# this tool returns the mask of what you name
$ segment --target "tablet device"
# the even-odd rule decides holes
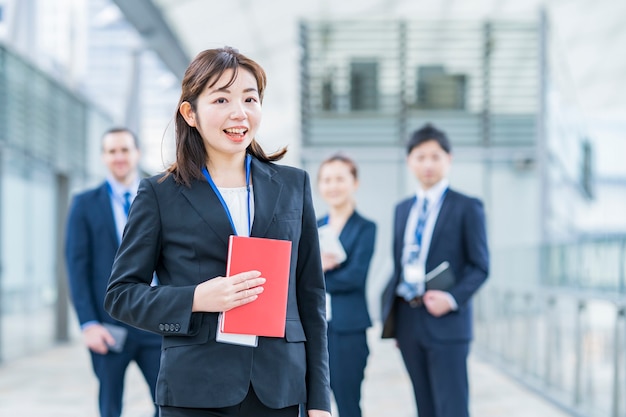
[[[453,286],[456,282],[454,274],[450,267],[449,262],[445,261],[426,274],[425,279],[426,285],[426,290],[437,290],[446,291]]]

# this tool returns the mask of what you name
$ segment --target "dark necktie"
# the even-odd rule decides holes
[[[131,204],[131,198],[130,200],[131,195],[130,192],[126,191],[123,195],[124,199],[123,204],[124,211],[127,217],[128,217],[129,212]]]

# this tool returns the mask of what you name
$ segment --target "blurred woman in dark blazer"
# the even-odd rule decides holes
[[[356,211],[354,195],[358,187],[357,167],[353,160],[344,155],[336,154],[325,160],[320,166],[318,174],[318,191],[328,207],[328,214],[318,220],[318,224],[322,247],[322,267],[325,277],[328,301],[327,305],[330,382],[340,417],[360,417],[361,384],[364,378],[364,371],[369,353],[366,331],[371,325],[366,298],[366,281],[375,243],[376,225],[371,221],[363,217]],[[337,250],[337,238],[340,244]]]
[[[141,182],[113,268],[105,300],[105,309],[118,320],[163,335],[161,366],[157,384],[156,400],[162,417],[221,416],[297,416],[299,403],[306,403],[309,417],[330,417],[330,397],[325,312],[325,293],[318,238],[308,175],[303,170],[275,164],[285,153],[286,148],[267,156],[255,139],[261,119],[261,106],[267,77],[260,65],[229,47],[200,52],[188,67],[182,83],[182,91],[176,115],[176,162],[164,173]],[[229,236],[234,234],[292,241],[291,261],[284,337],[246,337],[243,345],[217,339],[219,314],[262,297],[265,280],[258,271],[248,271],[225,278]],[[149,287],[155,270],[159,280],[159,286]]]

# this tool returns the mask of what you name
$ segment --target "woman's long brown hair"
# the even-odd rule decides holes
[[[262,67],[254,61],[239,53],[236,49],[228,47],[206,50],[198,54],[187,68],[182,83],[182,90],[175,116],[176,138],[176,161],[168,168],[166,176],[171,174],[177,183],[190,186],[193,179],[203,179],[202,171],[208,157],[202,137],[196,128],[188,125],[179,110],[182,103],[186,102],[190,103],[192,110],[196,111],[197,98],[206,87],[213,87],[226,70],[234,70],[230,81],[224,88],[233,84],[240,68],[249,71],[255,78],[257,82],[259,97],[262,103],[266,82],[266,74]],[[256,140],[253,138],[246,151],[259,160],[269,162],[280,160],[287,151],[286,146],[271,155],[266,154]]]

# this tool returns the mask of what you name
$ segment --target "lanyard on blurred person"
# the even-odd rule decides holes
[[[421,250],[422,246],[422,239],[424,230],[426,223],[432,212],[438,208],[442,203],[448,191],[447,186],[435,204],[431,204],[426,196],[423,197],[421,207],[417,207],[418,215],[417,222],[414,236],[416,237],[414,242],[417,250],[417,256]],[[418,203],[418,199],[417,196],[414,204],[417,205]]]
[[[218,188],[212,179],[206,167],[202,168],[202,172],[218,198],[226,213],[232,228],[236,236],[238,234],[235,226],[233,220],[232,216],[229,209]],[[251,233],[251,225],[250,190],[250,180],[251,156],[247,153],[244,161],[245,167],[246,186],[247,194],[247,208],[248,230],[248,235],[252,234]]]

